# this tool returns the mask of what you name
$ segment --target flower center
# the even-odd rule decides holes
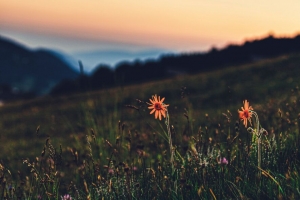
[[[249,118],[249,111],[247,110],[244,111],[244,116],[245,118]]]
[[[155,103],[154,106],[155,110],[162,110],[162,106],[161,103]]]

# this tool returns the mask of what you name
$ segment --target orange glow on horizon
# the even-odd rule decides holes
[[[167,46],[173,48],[186,48],[205,43],[213,45],[237,41],[241,41],[247,38],[256,38],[273,31],[275,36],[288,35],[299,33],[300,27],[300,12],[296,9],[300,7],[300,1],[294,0],[288,0],[284,2],[278,1],[266,1],[262,2],[257,0],[250,2],[243,2],[236,0],[211,1],[179,0],[155,0],[149,1],[129,0],[125,1],[117,0],[89,0],[85,1],[81,0],[66,0],[62,1],[56,0],[51,1],[45,0],[33,1],[35,0],[26,0],[22,1],[16,0],[0,0],[0,27],[6,27],[18,30],[29,30],[44,33],[68,36],[78,38],[104,39],[125,42],[135,42],[143,44],[152,44],[158,46]]]

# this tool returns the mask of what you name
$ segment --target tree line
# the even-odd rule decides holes
[[[197,52],[193,53],[186,53],[162,55],[158,60],[149,60],[143,61],[137,60],[133,62],[120,62],[114,69],[108,65],[99,64],[91,75],[86,75],[82,73],[76,80],[65,80],[56,85],[51,92],[52,95],[68,94],[73,93],[92,90],[96,90],[118,86],[121,86],[168,78],[180,74],[192,74],[210,71],[219,69],[223,69],[229,66],[253,62],[263,59],[275,57],[280,55],[300,52],[300,35],[293,38],[276,38],[270,34],[269,36],[260,40],[247,41],[241,45],[236,45],[232,44],[222,49],[213,48],[207,52],[201,53]]]

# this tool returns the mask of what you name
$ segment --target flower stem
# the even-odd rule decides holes
[[[168,140],[170,151],[170,161],[172,168],[172,173],[173,171],[173,167],[174,155],[172,141],[171,132],[169,120],[169,114],[167,109],[166,114],[166,120],[165,122],[167,127],[168,135]]]
[[[251,111],[253,115],[254,115],[256,120],[255,122],[256,128],[257,144],[258,160],[258,167],[261,168],[261,133],[259,123],[259,119],[257,113],[253,111]],[[259,175],[260,178],[261,172],[260,170],[258,175]]]

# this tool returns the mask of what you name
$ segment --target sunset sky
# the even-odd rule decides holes
[[[14,39],[30,47],[44,47],[58,49],[68,53],[100,49],[121,49],[157,48],[171,50],[177,52],[203,51],[209,49],[213,46],[222,47],[230,43],[241,43],[246,39],[252,39],[264,37],[271,33],[277,36],[293,36],[300,33],[300,0],[287,0],[283,1],[275,0],[253,0],[249,1],[233,0],[62,0],[0,0],[0,34]]]

